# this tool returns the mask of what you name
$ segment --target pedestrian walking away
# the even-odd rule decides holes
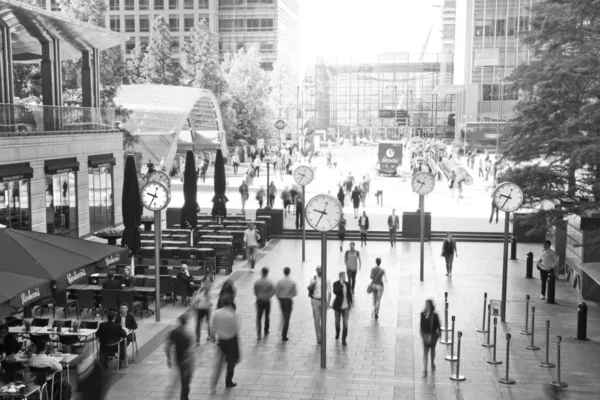
[[[348,173],[348,176],[345,181],[346,196],[348,203],[351,199],[351,196],[355,180],[351,173]],[[358,190],[357,187],[356,190]]]
[[[360,235],[361,241],[361,245],[367,245],[367,235],[369,227],[369,217],[366,215],[366,211],[363,211],[363,215],[360,217],[359,222]]]
[[[169,333],[167,340],[166,349],[167,364],[170,369],[172,365],[171,358],[171,349],[174,348],[175,360],[179,372],[181,383],[181,389],[180,400],[189,400],[190,384],[192,377],[194,365],[194,358],[191,349],[192,338],[186,333],[186,327],[188,319],[187,314],[183,314],[178,318],[179,322],[179,326]]]
[[[384,289],[384,282],[387,283],[387,278],[384,270],[381,266],[381,258],[377,257],[376,260],[376,266],[371,270],[370,279],[372,280],[369,289],[373,296],[373,301],[374,307],[372,315],[375,319],[378,319],[380,309],[381,301]]]
[[[390,241],[391,247],[394,247],[396,242],[396,238],[397,232],[399,229],[399,218],[395,213],[396,209],[392,209],[392,213],[388,218],[388,225],[390,236]]]
[[[434,361],[435,359],[435,350],[438,339],[440,335],[440,322],[439,317],[435,311],[433,300],[429,299],[425,303],[425,307],[420,316],[420,333],[422,338],[424,351],[423,354],[423,375],[427,377],[428,354],[431,353],[431,370],[435,372],[436,368]]]
[[[295,198],[295,207],[296,211],[295,222],[295,226],[297,230],[301,228],[304,224],[304,220],[303,216],[304,210],[304,201],[302,193],[298,193]]]
[[[362,268],[362,263],[359,251],[355,250],[355,243],[351,241],[350,246],[350,250],[347,250],[344,257],[345,264],[352,293],[354,293],[355,289],[357,270]]]
[[[222,285],[217,304],[217,309],[222,308],[225,300],[229,299],[231,304],[234,309],[236,308],[235,301],[236,294],[237,292],[235,286],[233,282],[230,278],[227,278],[223,285]],[[213,336],[214,334],[214,328],[213,330]]]
[[[277,189],[274,183],[272,180],[268,189],[268,203],[269,207],[273,207],[274,203],[277,193]]]
[[[240,164],[240,159],[237,153],[237,148],[235,152],[234,150],[234,153],[232,157],[232,162],[234,173],[236,175]]]
[[[446,276],[452,277],[453,260],[455,256],[458,258],[456,241],[452,237],[451,233],[448,231],[447,235],[442,244],[442,251],[441,255],[444,257],[446,265],[446,272],[447,270]]]
[[[346,197],[342,186],[340,186],[337,194],[337,198],[343,208],[345,205],[345,197]]]
[[[249,190],[248,186],[245,181],[242,181],[242,182],[239,188],[239,192],[241,196],[242,208],[242,212],[245,212],[245,204],[249,197]]]
[[[546,293],[546,284],[548,279],[548,275],[550,271],[554,270],[559,264],[559,257],[554,250],[551,249],[551,241],[546,240],[543,246],[543,250],[539,259],[537,263],[537,268],[540,272],[541,284],[541,299],[545,299]],[[557,272],[554,276],[558,277]]]
[[[339,274],[339,280],[333,284],[333,292],[335,296],[332,307],[335,313],[335,323],[336,335],[335,339],[338,340],[340,335],[340,319],[343,319],[342,342],[342,346],[347,346],[348,322],[349,313],[352,306],[353,297],[351,288],[349,282],[346,282],[346,273],[342,270]]]
[[[344,214],[342,214],[338,227],[338,237],[340,241],[340,252],[342,252],[346,233],[346,227],[347,221],[343,215]]]
[[[206,318],[207,326],[207,340],[212,340],[210,321],[212,303],[210,297],[211,281],[210,279],[206,279],[195,293],[191,303],[192,307],[195,311],[196,315],[196,321],[195,334],[196,344],[200,345],[200,337],[202,321]]]
[[[243,241],[246,249],[246,257],[251,263],[251,272],[254,272],[255,265],[256,259],[256,252],[261,238],[258,232],[255,228],[253,223],[251,221],[248,225],[248,229],[244,231],[244,237]]]
[[[266,192],[264,188],[263,187],[259,187],[261,188],[257,191],[256,198],[257,202],[258,200],[259,205],[259,209],[262,209],[263,207],[264,200],[266,195]]]
[[[256,157],[253,162],[253,165],[255,173],[255,177],[258,178],[259,178],[260,173],[261,161],[262,161],[261,157]]]
[[[448,179],[448,186],[450,190],[450,197],[453,198],[454,198],[454,190],[456,187],[456,176],[457,178],[455,171],[452,171],[450,176]]]
[[[279,301],[283,317],[282,330],[282,341],[286,342],[289,340],[288,335],[289,325],[291,316],[293,301],[293,297],[297,296],[297,292],[296,283],[289,277],[291,270],[287,265],[283,270],[284,278],[278,281],[275,287],[275,294]]]
[[[223,306],[215,311],[212,323],[212,328],[218,343],[219,351],[217,355],[214,372],[211,384],[211,394],[215,394],[216,390],[216,386],[224,364],[226,363],[226,368],[225,387],[230,389],[238,385],[233,380],[235,365],[240,361],[240,354],[238,336],[240,329],[240,324],[236,314],[236,311],[229,297],[223,298]]]
[[[265,336],[269,334],[270,322],[270,312],[271,306],[270,299],[275,294],[274,285],[267,277],[269,272],[269,267],[263,267],[261,270],[261,277],[254,284],[254,293],[256,297],[256,321],[257,339],[261,340],[262,337],[261,332],[262,316],[265,315],[264,334]]]
[[[357,219],[359,214],[359,210],[361,197],[360,191],[356,185],[355,187],[352,191],[350,196],[352,201],[354,212],[354,218]]]
[[[284,213],[284,217],[287,217],[290,212],[290,208],[292,204],[292,199],[291,192],[287,186],[283,191],[282,189],[281,198],[283,203]]]
[[[321,301],[327,301],[327,308],[329,308],[331,297],[331,283],[329,279],[327,279],[326,286],[326,291],[325,295],[322,294],[321,275],[323,273],[320,265],[316,267],[316,274],[310,282],[308,287],[309,297],[311,297],[311,303],[313,314],[314,323],[317,342],[319,345],[321,342],[321,330],[322,316]]]

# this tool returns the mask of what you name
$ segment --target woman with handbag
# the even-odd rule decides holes
[[[382,295],[384,288],[384,281],[387,281],[385,274],[385,270],[381,266],[381,258],[377,257],[376,260],[376,267],[372,268],[370,276],[372,280],[371,284],[368,286],[367,291],[368,293],[372,293],[373,297],[374,310],[372,314],[376,320],[378,317]]]
[[[349,312],[352,306],[353,297],[352,296],[352,291],[349,282],[346,281],[346,274],[344,271],[340,271],[338,281],[334,282],[333,287],[333,294],[336,296],[331,307],[335,312],[336,340],[339,339],[340,333],[340,319],[343,318],[342,345],[347,347],[347,342],[346,340],[348,332],[348,320]]]
[[[423,361],[424,365],[423,376],[427,376],[427,369],[428,353],[431,352],[431,370],[435,371],[436,368],[434,363],[435,355],[435,347],[440,334],[440,322],[439,317],[435,311],[433,300],[429,299],[425,303],[425,307],[420,317],[420,331],[423,342],[424,351],[423,356]]]

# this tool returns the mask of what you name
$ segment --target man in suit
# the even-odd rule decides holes
[[[103,283],[102,288],[104,289],[119,290],[123,287],[121,287],[121,283],[114,279],[115,272],[113,270],[109,270],[107,273],[107,277],[108,279]]]
[[[345,281],[346,273],[342,270],[339,274],[339,280],[333,283],[333,294],[336,296],[331,307],[335,312],[335,316],[336,340],[339,339],[340,333],[340,319],[343,319],[342,342],[342,346],[347,346],[348,324],[348,320],[349,312],[353,302],[352,289],[349,283]]]
[[[199,286],[193,283],[193,279],[189,273],[189,271],[188,267],[184,262],[181,266],[181,271],[177,274],[177,278],[181,280],[185,283],[190,295],[192,294],[199,289]]]
[[[396,239],[396,235],[399,228],[399,218],[395,213],[396,209],[392,209],[392,213],[388,218],[388,224],[390,236],[390,241],[391,247],[395,246]]]
[[[128,303],[121,303],[119,313],[115,319],[115,323],[121,326],[123,329],[136,330],[138,326],[134,316],[132,313],[128,312]],[[132,332],[127,335],[127,345],[133,343],[133,337],[134,333]]]
[[[100,349],[103,368],[107,368],[108,357],[115,354],[116,347],[115,343],[127,336],[125,330],[118,324],[114,322],[116,314],[114,311],[109,311],[107,315],[107,321],[100,324],[96,333],[98,339],[100,344]],[[123,361],[125,353],[124,346],[121,346],[120,362],[123,367],[124,365]]]

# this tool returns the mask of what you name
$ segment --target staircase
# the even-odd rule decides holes
[[[494,243],[503,242],[504,238],[504,233],[480,232],[451,232],[453,238],[460,242],[469,242]],[[283,234],[274,236],[279,239],[285,239],[302,240],[302,230],[284,229]],[[368,241],[380,241],[389,242],[389,232],[385,231],[370,231],[368,234]],[[345,241],[360,241],[360,232],[348,230],[346,233]],[[431,236],[431,241],[442,241],[446,236],[447,232],[436,231],[432,231]],[[306,240],[317,240],[321,238],[321,233],[313,230],[306,230]],[[419,238],[404,238],[400,232],[397,235],[397,241],[410,242],[417,242]],[[330,240],[338,240],[337,231],[328,232],[327,238]]]

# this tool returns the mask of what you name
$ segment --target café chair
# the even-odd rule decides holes
[[[43,314],[44,309],[49,309],[51,305],[52,306],[53,314],[53,319],[54,317],[54,305],[55,299],[52,296],[41,299],[37,305],[39,313],[41,313],[38,315],[42,316]]]
[[[142,315],[143,306],[142,302],[138,301],[134,301],[134,296],[132,291],[121,290],[119,293],[119,303],[127,303],[130,312],[134,314],[139,310]],[[142,317],[143,319],[143,314]]]
[[[190,292],[188,285],[185,282],[180,279],[176,278],[177,279],[173,279],[174,289],[174,296],[177,297],[181,297],[181,300],[184,304],[186,308],[188,304],[188,298],[189,298],[194,294]]]
[[[51,383],[51,388],[50,392],[53,396],[54,392],[55,375],[60,373],[58,372],[55,373],[50,367],[39,368],[35,367],[29,367],[31,373],[33,378],[33,383],[39,386],[39,400],[52,398],[48,395],[48,384]],[[62,397],[62,386],[60,389],[60,397]],[[32,399],[35,397],[28,397]]]
[[[90,309],[92,312],[92,318],[95,319],[96,312],[97,306],[95,299],[93,290],[84,289],[82,290],[78,290],[79,300],[78,298],[80,311],[81,315],[81,309],[87,308],[89,313]]]
[[[172,303],[174,301],[173,294],[173,277],[168,275],[161,275],[160,278],[160,297],[167,296]]]
[[[105,314],[107,314],[109,310],[113,310],[116,312],[119,308],[118,294],[119,290],[101,289],[102,304],[102,308]]]
[[[75,307],[78,320],[80,318],[80,314],[79,303],[78,299],[68,299],[66,290],[65,292],[56,293],[52,296],[54,300],[53,305],[53,318],[55,318],[55,311],[56,307],[62,307],[63,309],[65,318],[68,318],[68,309],[71,307]]]
[[[117,372],[120,368],[120,362],[121,346],[125,346],[125,342],[126,338],[120,338],[119,340],[105,344],[100,344],[100,354],[102,362],[102,367],[107,367],[108,361],[116,358],[117,361]],[[125,354],[125,361],[126,363],[128,358]],[[114,351],[116,346],[116,357]]]

